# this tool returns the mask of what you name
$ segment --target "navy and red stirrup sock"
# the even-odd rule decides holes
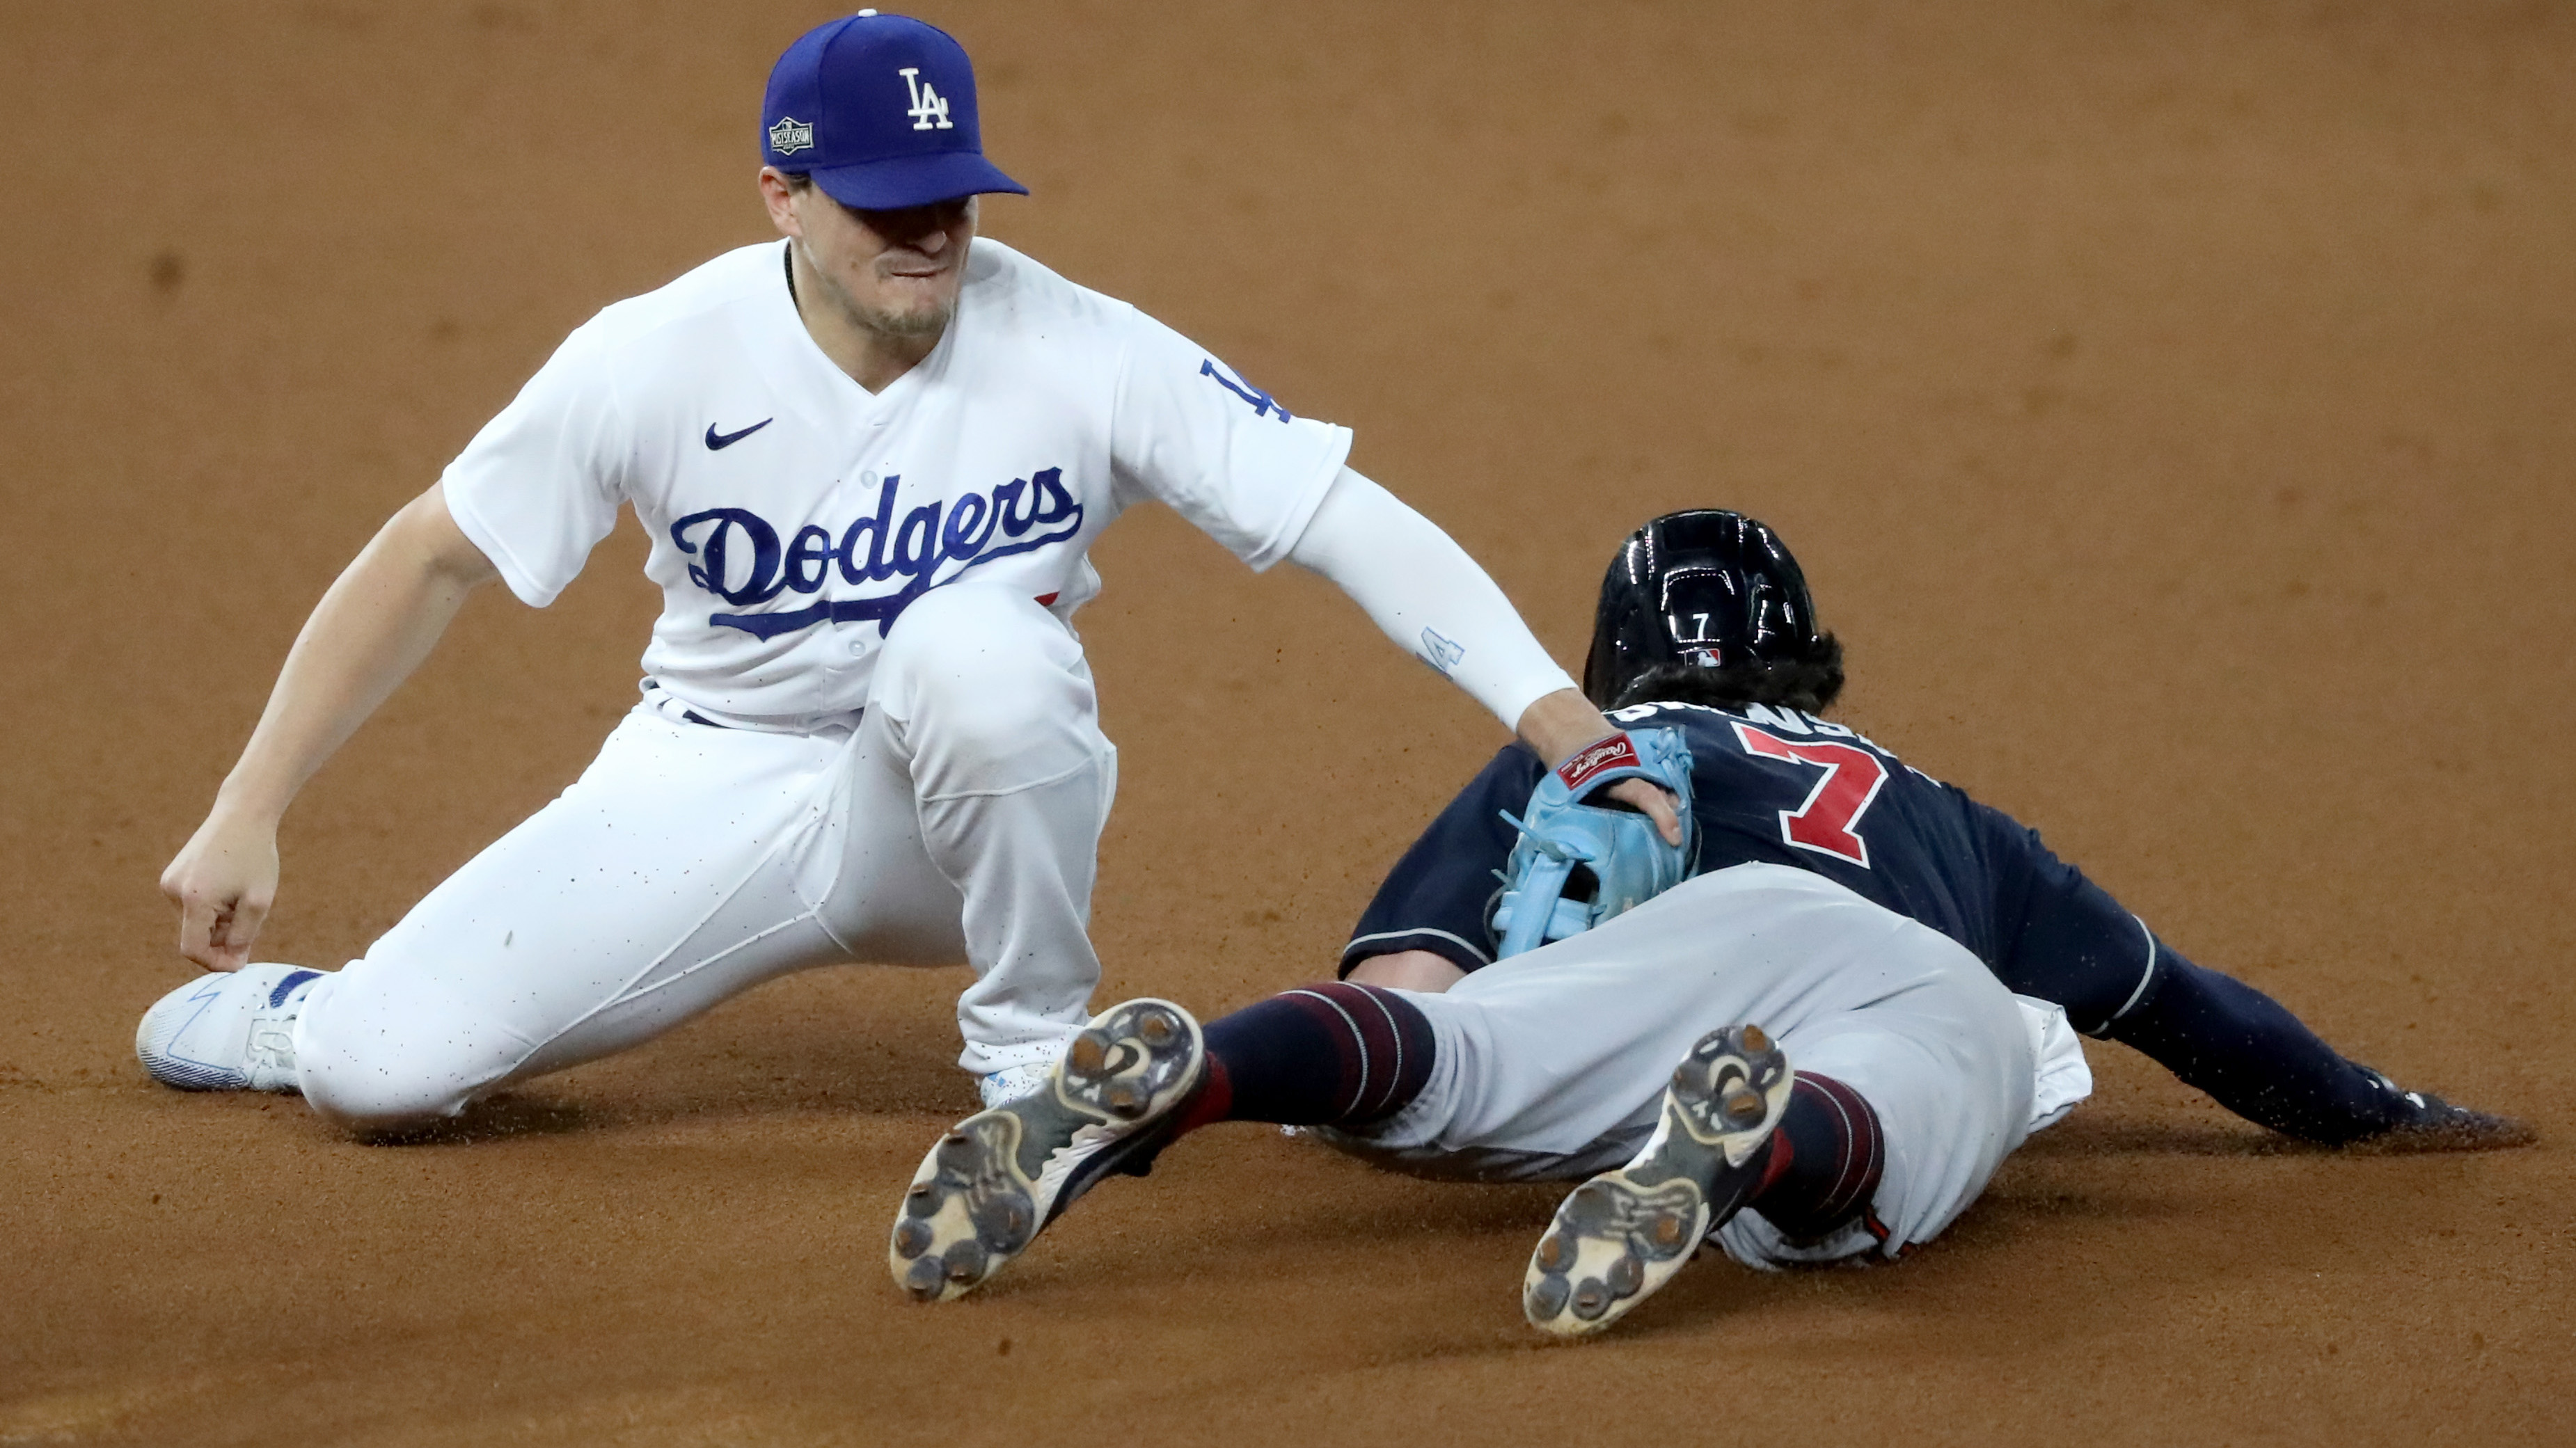
[[[1763,1177],[1745,1202],[1793,1241],[1817,1241],[1867,1213],[1885,1166],[1885,1139],[1877,1113],[1855,1089],[1831,1077],[1802,1073],[1794,1081],[1790,1103],[1770,1139]]]
[[[1400,994],[1374,987],[1333,981],[1289,991],[1205,1025],[1209,1081],[1183,1115],[1181,1132],[1222,1119],[1295,1125],[1365,1125],[1389,1118],[1412,1102],[1427,1083],[1436,1047],[1430,1021]]]

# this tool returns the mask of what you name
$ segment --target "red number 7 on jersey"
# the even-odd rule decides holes
[[[1856,746],[1837,743],[1789,741],[1739,721],[1732,726],[1744,748],[1755,755],[1821,766],[1826,772],[1797,810],[1779,812],[1784,841],[1792,846],[1831,855],[1868,868],[1868,844],[1855,830],[1886,779],[1886,767],[1877,756]]]

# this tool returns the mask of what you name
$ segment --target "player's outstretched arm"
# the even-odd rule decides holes
[[[253,735],[221,788],[211,813],[160,877],[161,890],[180,908],[180,952],[211,971],[241,968],[274,899],[279,871],[275,832],[285,810],[302,785],[425,658],[472,589],[498,576],[486,556],[459,530],[435,484],[394,516],[328,590],[298,635]]]
[[[1444,531],[1367,478],[1346,467],[1331,485],[1289,557],[1332,581],[1364,609],[1389,637],[1449,678],[1504,721],[1551,767],[1614,729],[1537,641],[1498,586]],[[1681,843],[1681,825],[1670,796],[1644,780],[1614,784],[1607,793],[1650,815],[1669,842]]]

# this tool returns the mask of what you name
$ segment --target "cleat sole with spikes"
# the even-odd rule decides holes
[[[1569,1195],[1533,1253],[1524,1281],[1523,1306],[1531,1325],[1556,1336],[1584,1336],[1606,1328],[1675,1276],[1707,1233],[1738,1207],[1758,1177],[1757,1155],[1786,1109],[1794,1078],[1785,1056],[1757,1026],[1745,1025],[1709,1033],[1674,1072],[1655,1133],[1626,1165],[1596,1177]]]
[[[1195,1019],[1171,1002],[1147,998],[1110,1006],[1075,1036],[1039,1091],[968,1117],[931,1148],[906,1191],[889,1242],[888,1268],[899,1286],[918,1301],[948,1301],[972,1291],[1029,1246],[1044,1227],[1105,1174],[1158,1149],[1168,1134],[1157,1130],[1196,1089],[1205,1074],[1203,1041]]]

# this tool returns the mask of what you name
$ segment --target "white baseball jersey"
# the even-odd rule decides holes
[[[654,292],[611,305],[578,330],[443,474],[444,499],[459,525],[527,604],[551,603],[630,503],[652,541],[646,574],[664,589],[664,607],[642,662],[653,681],[692,707],[738,720],[807,718],[861,707],[885,630],[922,593],[963,577],[1007,583],[1065,617],[1099,591],[1086,549],[1117,513],[1141,498],[1162,499],[1257,570],[1279,561],[1296,542],[1349,451],[1349,430],[1294,416],[1186,339],[1128,305],[1074,284],[1005,245],[983,237],[973,241],[955,319],[929,357],[876,395],[861,388],[817,347],[800,320],[787,281],[785,242],[728,252]]]

